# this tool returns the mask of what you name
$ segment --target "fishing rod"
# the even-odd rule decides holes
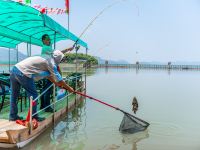
[[[89,28],[95,21],[97,19],[107,10],[112,7],[116,4],[120,2],[120,1],[124,1],[125,0],[120,0],[115,2],[111,4],[110,4],[100,11],[90,22],[85,28],[78,38],[73,45],[74,48],[75,46],[79,40],[82,36]]]
[[[109,9],[118,3],[122,1],[127,1],[125,0],[119,0],[115,2],[111,4],[110,4],[100,11],[90,22],[85,28],[78,38],[75,42],[72,47],[74,48],[77,44],[77,43],[84,33],[88,30],[91,25],[92,27],[92,25],[95,21],[97,19],[107,10]],[[138,11],[138,17],[139,15],[139,8],[136,3],[135,1],[134,5],[135,3],[136,8]],[[79,49],[78,47],[77,50]]]
[[[98,49],[97,50],[93,55],[95,55],[101,50],[107,47],[112,43],[110,42],[106,44]],[[87,60],[82,64],[83,66],[89,62],[92,58],[90,58]],[[78,71],[83,68],[80,68],[82,67],[78,68],[78,70],[76,71]],[[67,58],[66,56],[65,61]],[[79,46],[78,48],[80,48]]]
[[[119,0],[115,2],[111,4],[110,4],[100,11],[90,22],[85,28],[81,34],[80,34],[78,38],[75,42],[72,47],[75,48],[77,44],[77,43],[84,33],[88,30],[91,25],[92,27],[92,25],[95,21],[96,20],[107,10],[109,9],[118,3],[122,1],[127,1],[125,0]],[[139,15],[139,8],[136,3],[135,1],[135,5],[138,11],[138,17]],[[78,51],[78,49],[81,47],[77,47],[79,48],[76,48],[76,51]]]

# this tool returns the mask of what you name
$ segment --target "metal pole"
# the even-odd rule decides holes
[[[66,100],[67,104],[66,105],[66,110],[68,115],[68,113],[69,107],[69,98],[68,94],[69,94],[67,90],[67,96]],[[68,81],[67,79],[67,83],[68,85]],[[67,115],[67,117],[69,116]]]
[[[85,78],[84,82],[85,80],[84,84],[85,88],[84,86],[84,92],[86,95],[86,87],[87,79],[86,81],[87,77],[87,70],[88,62],[86,62],[85,65]],[[88,48],[86,48],[86,57],[88,54]],[[84,102],[86,106],[86,102],[87,102],[85,97]]]
[[[18,46],[17,44],[17,62],[19,62],[19,57],[18,59],[19,55],[18,52],[19,54]]]
[[[53,86],[53,110],[54,108],[53,117],[53,123],[55,127],[55,118],[56,104],[56,100],[55,96],[56,90],[55,83]],[[55,31],[54,38],[54,51],[56,47],[56,33]]]
[[[27,42],[27,57],[29,57],[29,46]]]
[[[56,48],[56,33],[55,31],[54,38],[54,51]]]
[[[76,80],[75,85],[75,91],[77,88],[77,76],[78,68],[77,70],[78,65],[77,62],[78,64],[77,59],[77,54],[78,50],[76,46],[76,53],[75,57],[76,63],[76,75],[75,82]],[[76,107],[77,94],[75,94],[75,105]]]
[[[33,97],[31,95],[30,100],[30,120],[29,124],[30,126],[30,130],[29,134],[31,135],[32,131],[32,112],[33,104],[32,106],[33,101]]]
[[[9,49],[9,73],[10,71],[10,47]]]
[[[55,113],[56,107],[55,103],[56,105],[55,92],[55,83],[53,86],[53,110],[54,108],[53,117],[53,123],[55,127]]]
[[[87,63],[86,61],[85,70],[85,94],[86,92],[86,81],[87,77],[86,79],[87,73]],[[88,54],[88,48],[86,48],[86,57]]]
[[[31,56],[31,47],[32,43],[31,45],[32,40],[31,42],[31,36],[30,38],[30,47],[29,56]]]
[[[70,23],[70,17],[68,12],[68,32],[70,30],[70,26],[69,21]]]
[[[69,107],[69,96],[67,96],[67,99],[66,97],[67,103],[66,109],[68,115]],[[68,34],[70,30],[70,22],[69,24],[70,20],[69,11],[68,14]],[[67,79],[67,85],[69,83]],[[67,95],[70,93],[68,92],[67,92]],[[67,118],[68,120],[68,116],[67,114]],[[68,38],[69,38],[69,37],[68,36]]]

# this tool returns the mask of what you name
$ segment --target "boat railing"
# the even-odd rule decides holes
[[[40,113],[49,107],[53,106],[54,110],[53,116],[55,112],[55,108],[57,103],[67,99],[67,108],[68,106],[68,97],[74,93],[67,93],[67,95],[66,95],[62,98],[58,100],[56,100],[55,93],[56,88],[55,87],[53,83],[45,90],[33,100],[30,96],[30,127],[32,127],[32,121],[31,121],[34,116]],[[32,102],[39,100],[41,96],[45,94],[50,88],[51,88],[54,87],[53,90],[53,103],[52,103],[44,108],[37,111],[36,113],[32,114],[32,106],[33,108],[32,104],[33,104]],[[78,75],[74,77],[69,77],[63,78],[64,81],[68,83],[70,81],[75,79],[75,81],[76,81],[76,85],[77,85],[78,80],[76,80],[78,77],[79,78],[80,78],[82,82],[82,77],[86,75],[84,74],[80,74],[82,75]],[[77,91],[84,88],[84,84],[76,89],[75,90]],[[32,128],[30,128],[30,135],[32,131]]]

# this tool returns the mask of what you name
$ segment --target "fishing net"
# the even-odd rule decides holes
[[[115,109],[116,110],[121,111],[124,115],[124,117],[119,128],[119,131],[123,133],[127,133],[132,134],[140,131],[144,131],[150,124],[147,122],[128,113],[124,111],[117,107],[111,105],[107,103],[92,97],[84,94],[80,92],[76,91],[75,93],[88,98],[105,105]]]
[[[122,133],[128,134],[132,134],[138,132],[146,130],[149,125],[150,124],[134,116],[127,113],[124,113],[124,116],[119,128],[119,131]]]

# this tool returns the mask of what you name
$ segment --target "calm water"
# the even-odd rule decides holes
[[[200,71],[173,71],[169,72],[166,70],[141,70],[137,71],[134,69],[111,69],[107,70],[103,69],[98,69],[95,73],[87,78],[87,94],[119,107],[131,113],[131,103],[134,96],[137,97],[139,104],[139,108],[136,116],[148,121],[150,125],[147,131],[131,135],[123,135],[118,130],[120,124],[123,117],[122,113],[103,105],[88,99],[75,111],[69,115],[68,120],[66,117],[61,119],[54,129],[50,128],[36,140],[23,149],[47,150],[51,149],[60,150],[64,149],[75,150],[160,150],[200,150],[200,91]]]
[[[4,65],[0,64],[0,73],[4,73],[2,72],[8,73],[10,68],[11,71],[12,67],[12,64],[9,69],[9,65]]]

